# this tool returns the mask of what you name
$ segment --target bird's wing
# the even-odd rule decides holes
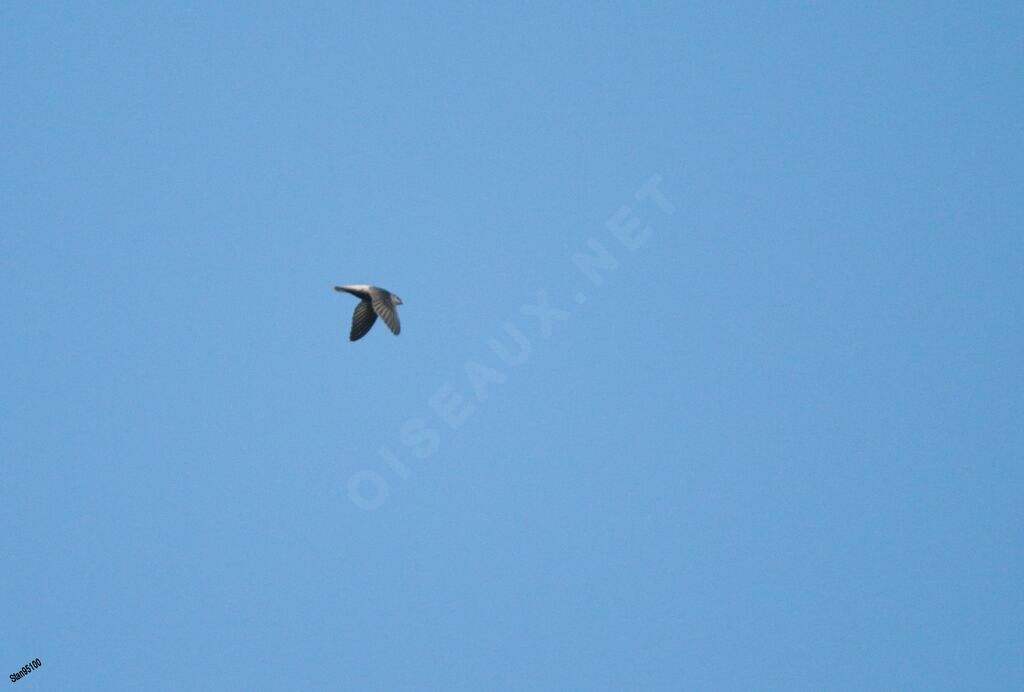
[[[334,289],[340,292],[346,292],[365,300],[370,297],[370,293],[362,287],[348,286],[335,286]]]
[[[355,341],[361,338],[368,332],[378,318],[369,300],[362,300],[357,305],[355,309],[350,335],[350,340]]]
[[[378,295],[374,297],[372,302],[373,308],[389,328],[395,335],[399,334],[401,328],[396,308],[388,296]]]

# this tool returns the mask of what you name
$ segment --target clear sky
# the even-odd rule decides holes
[[[43,663],[17,690],[710,690],[1024,689],[1024,380],[1023,9],[1021,3],[502,3],[354,7],[347,3],[8,3],[0,7],[0,469],[0,673],[5,678],[36,657]],[[347,341],[355,298],[331,290],[336,283],[376,283],[403,297],[401,337],[378,325],[360,342]]]

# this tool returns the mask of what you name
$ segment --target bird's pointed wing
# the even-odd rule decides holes
[[[367,299],[370,295],[367,286],[335,286],[334,290],[341,292],[346,292],[362,299]]]
[[[361,338],[368,332],[378,318],[369,300],[362,300],[357,305],[355,309],[350,335],[350,340],[355,341]]]
[[[397,311],[389,297],[383,296],[375,296],[372,302],[373,308],[389,328],[395,335],[399,334],[401,329]]]

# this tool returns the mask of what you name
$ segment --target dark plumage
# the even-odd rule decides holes
[[[335,290],[349,293],[361,299],[355,310],[350,335],[350,340],[355,341],[363,337],[371,328],[379,316],[396,336],[400,333],[401,328],[396,306],[403,304],[399,297],[384,289],[368,285],[348,285],[344,286],[335,286]]]

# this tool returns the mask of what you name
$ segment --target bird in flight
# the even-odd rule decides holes
[[[363,337],[371,328],[379,316],[394,334],[398,335],[401,329],[396,306],[403,304],[401,299],[389,291],[378,287],[367,285],[347,285],[345,286],[335,286],[335,290],[349,293],[361,299],[355,309],[350,335],[350,340],[355,341]]]

